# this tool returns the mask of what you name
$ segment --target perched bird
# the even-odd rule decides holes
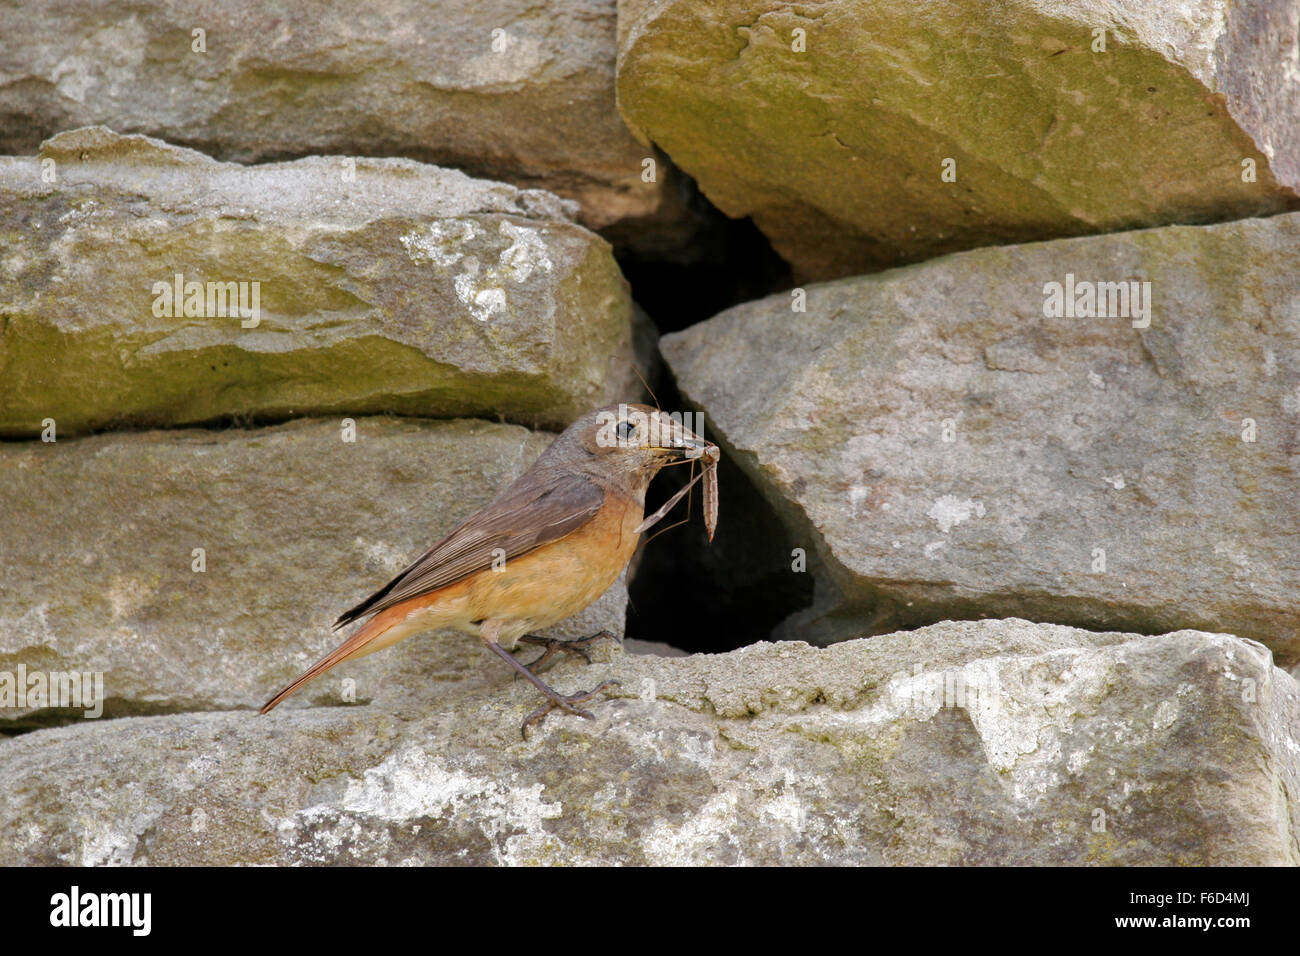
[[[336,620],[335,630],[373,614],[368,623],[269,700],[259,711],[264,715],[312,679],[341,662],[362,657],[420,632],[450,627],[471,634],[539,690],[547,702],[524,720],[523,731],[554,709],[590,718],[579,706],[615,683],[609,680],[584,693],[563,696],[537,677],[536,668],[559,649],[586,656],[586,647],[610,634],[603,632],[581,640],[558,641],[531,633],[563,620],[595,601],[612,585],[632,557],[642,530],[657,521],[686,489],[648,519],[643,521],[646,487],[663,466],[700,460],[711,481],[706,482],[706,518],[711,539],[716,510],[715,467],[718,448],[682,425],[681,419],[646,405],[619,404],[587,412],[562,433],[523,475],[490,503],[461,523],[385,586]],[[544,653],[527,667],[510,653],[520,641],[545,647]]]

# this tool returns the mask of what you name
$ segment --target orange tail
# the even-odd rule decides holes
[[[399,606],[379,614],[340,645],[277,693],[260,708],[259,713],[266,714],[304,685],[342,661],[354,656],[363,656],[371,650],[380,650],[386,643],[378,647],[362,650],[392,627],[406,614]]]

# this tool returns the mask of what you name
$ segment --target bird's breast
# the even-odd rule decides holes
[[[468,597],[476,619],[504,618],[514,623],[502,633],[501,644],[509,646],[521,635],[554,624],[574,614],[598,599],[616,580],[634,554],[638,538],[635,530],[643,516],[643,505],[607,489],[604,504],[590,521],[561,539],[504,562],[499,568],[481,572],[473,578]]]

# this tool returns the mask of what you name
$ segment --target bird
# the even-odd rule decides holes
[[[414,634],[447,628],[477,637],[484,647],[536,687],[546,702],[523,720],[522,735],[554,709],[587,718],[593,716],[580,706],[618,682],[605,681],[590,691],[562,695],[537,676],[538,667],[559,650],[587,657],[587,649],[598,640],[614,638],[607,630],[583,639],[561,641],[532,633],[570,617],[597,599],[615,582],[634,554],[642,530],[661,518],[686,489],[648,519],[643,516],[648,484],[663,467],[702,460],[706,472],[718,460],[718,447],[683,424],[683,417],[643,404],[621,403],[592,410],[576,419],[523,474],[494,499],[450,531],[383,587],[336,618],[334,631],[369,616],[368,622],[267,701],[258,712],[265,715],[290,695],[336,665],[384,649]],[[544,647],[542,655],[526,666],[512,654],[520,642]],[[706,514],[711,539],[716,500]]]

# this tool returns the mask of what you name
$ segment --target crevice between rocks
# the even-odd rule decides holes
[[[701,495],[691,494],[689,520],[685,500],[647,537],[630,578],[626,638],[669,645],[690,653],[718,653],[770,639],[779,623],[811,604],[813,583],[808,575],[791,575],[787,566],[771,566],[771,556],[791,553],[783,522],[746,475],[725,454],[719,466],[720,514],[716,538],[709,544],[701,518]],[[679,247],[646,250],[615,242],[615,256],[637,302],[662,335],[708,320],[730,307],[791,288],[793,272],[750,218],[730,219],[706,198],[691,178],[678,169],[683,203],[691,210],[696,229]],[[660,407],[670,412],[690,410],[662,362],[649,384]],[[667,469],[650,485],[646,513],[655,510],[690,479],[685,469]]]
[[[664,531],[643,546],[635,573],[630,580],[626,636],[632,639],[664,643],[690,653],[720,653],[772,638],[776,628],[789,617],[813,604],[813,581],[810,574],[791,574],[788,563],[774,562],[774,556],[790,555],[796,544],[777,513],[741,469],[724,454],[719,464],[719,519],[715,539],[710,545],[703,527],[700,495],[691,496],[679,504],[664,522]],[[665,469],[647,493],[647,513],[655,510],[690,479],[685,469]],[[686,410],[687,406],[669,377],[665,376],[654,385],[661,407],[668,410]]]
[[[106,698],[102,703],[102,713],[96,717],[87,717],[85,707],[50,707],[33,711],[20,717],[0,720],[0,741],[36,731],[79,725],[92,721],[98,723],[134,717],[152,717],[182,714],[242,711],[255,714],[250,708],[225,706],[205,701],[171,702],[146,702],[131,698]]]

